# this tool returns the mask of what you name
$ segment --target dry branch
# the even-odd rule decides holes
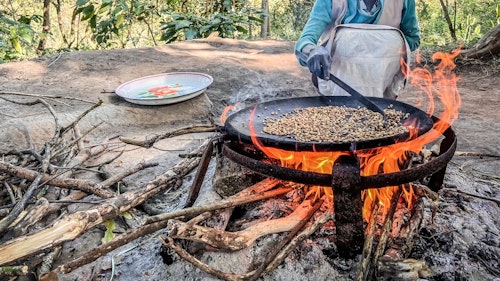
[[[213,268],[195,258],[182,248],[176,245],[175,244],[173,239],[169,237],[161,238],[163,244],[172,249],[182,258],[207,273],[224,280],[233,281],[238,281],[247,280],[263,274],[265,274],[271,271],[281,264],[290,253],[301,243],[327,222],[333,219],[333,212],[326,212],[310,225],[297,235],[295,235],[291,241],[285,246],[267,266],[264,271],[258,274],[257,270],[250,271],[242,275],[227,273]]]
[[[468,196],[476,198],[483,200],[490,201],[495,203],[500,206],[500,200],[496,199],[497,198],[487,197],[483,196],[466,192],[457,189],[453,189],[447,188],[442,191],[451,193],[453,192]]]
[[[169,226],[170,232],[169,236],[175,239],[184,239],[203,243],[219,249],[238,250],[248,247],[257,239],[265,235],[290,231],[306,218],[309,213],[315,206],[308,200],[306,200],[294,210],[294,212],[286,217],[257,223],[243,230],[234,232],[230,232],[202,226],[186,223],[179,221],[173,221]]]
[[[215,132],[217,129],[217,127],[210,125],[193,125],[189,126],[178,128],[174,130],[157,135],[148,139],[142,140],[137,140],[124,137],[118,138],[123,142],[129,144],[143,147],[148,148],[153,147],[154,143],[162,139],[192,133],[211,132]]]
[[[107,243],[103,244],[98,247],[84,253],[79,257],[61,266],[57,269],[55,271],[59,270],[64,273],[68,273],[84,265],[92,262],[117,248],[126,244],[136,239],[149,234],[166,227],[168,221],[161,221],[156,223],[145,225],[139,228],[130,230],[123,234],[114,238],[113,240]]]
[[[271,193],[265,193],[266,190],[274,187],[280,182],[277,180],[268,178],[242,191],[235,195],[222,200],[218,202],[207,205],[192,207],[158,215],[147,218],[142,224],[147,224],[163,220],[167,220],[184,216],[194,216],[206,212],[232,207],[251,202],[257,201],[288,192],[292,188],[284,189],[280,189],[280,191],[274,191]]]
[[[14,208],[13,209],[9,214],[9,215],[0,221],[0,233],[1,233],[13,222],[18,218],[19,214],[23,211],[32,195],[33,195],[35,189],[39,187],[39,183],[42,177],[41,175],[38,175],[35,179],[31,184],[23,197],[21,201],[17,202]]]
[[[119,195],[115,197],[104,200],[102,204],[84,211],[80,211],[63,217],[52,225],[38,232],[17,238],[0,245],[0,265],[7,264],[27,257],[45,249],[59,245],[66,241],[73,240],[89,229],[105,221],[112,219],[133,207],[143,203],[147,199],[165,190],[170,186],[182,181],[185,175],[192,171],[198,164],[199,158],[189,158],[181,161],[174,167],[151,181],[143,188],[139,188]],[[201,152],[208,143],[207,141],[197,149]]]
[[[140,163],[133,167],[115,175],[99,183],[103,186],[107,187],[111,186],[122,180],[124,178],[128,176],[138,172],[144,169],[156,166],[160,163],[154,162],[150,162],[152,163]]]
[[[47,184],[64,188],[80,190],[87,193],[96,195],[102,198],[109,198],[114,196],[116,194],[114,192],[99,184],[86,180],[74,179],[70,178],[60,179],[54,177],[47,174],[43,174],[41,181]],[[35,171],[26,168],[20,167],[1,161],[0,162],[0,172],[4,172],[13,176],[14,176],[32,181],[37,177],[39,173]]]
[[[461,51],[461,55],[470,58],[482,58],[498,57],[500,54],[500,24],[498,24],[485,34],[483,36],[471,49]]]
[[[457,151],[454,154],[454,156],[458,156],[473,157],[487,157],[496,158],[500,158],[500,155],[494,154],[485,153],[477,152],[458,151]]]
[[[374,244],[375,233],[377,229],[376,227],[377,225],[376,219],[379,215],[379,209],[380,205],[378,203],[371,209],[373,209],[372,213],[374,214],[367,228],[368,230],[365,235],[365,239],[362,254],[360,266],[358,273],[357,280],[362,281],[366,280],[372,255],[373,248]]]
[[[20,265],[22,266],[12,266],[0,267],[0,277],[5,276],[17,276],[26,275],[28,272],[29,267],[25,265]]]

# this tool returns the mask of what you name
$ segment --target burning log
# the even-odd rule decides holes
[[[233,250],[240,250],[249,246],[257,239],[265,235],[291,231],[298,224],[306,218],[310,212],[316,207],[311,201],[305,200],[293,213],[286,217],[257,223],[243,230],[235,232],[222,231],[207,227],[197,225],[192,222],[184,223],[180,221],[174,221],[169,225],[170,233],[170,237],[174,239],[184,239],[203,243],[219,249]]]
[[[181,247],[176,245],[171,237],[160,238],[164,245],[174,250],[180,257],[189,262],[198,268],[212,275],[222,279],[230,281],[255,280],[261,276],[261,275],[271,271],[281,264],[284,260],[295,248],[299,244],[305,240],[327,222],[333,219],[333,216],[331,212],[326,212],[315,221],[295,236],[295,232],[300,230],[303,226],[322,204],[322,199],[311,209],[306,219],[299,223],[275,249],[264,262],[259,269],[250,271],[241,275],[227,273],[213,268],[197,259],[191,255]]]

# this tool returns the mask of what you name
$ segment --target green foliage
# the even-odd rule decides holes
[[[500,24],[500,5],[499,3],[496,7],[496,24]],[[492,25],[493,26],[495,26],[494,22]]]
[[[307,21],[314,2],[314,0],[288,0],[285,4],[277,2],[272,2],[270,6],[270,15],[273,28],[271,36],[280,39],[296,40],[300,35],[303,27]]]
[[[74,12],[74,16],[80,16],[80,21],[87,22],[92,32],[93,38],[99,47],[104,48],[113,47],[117,39],[123,48],[130,39],[131,31],[135,25],[141,22],[148,24],[146,19],[157,14],[154,5],[142,1],[134,0],[130,1],[120,0],[77,0]]]
[[[115,236],[114,232],[112,232],[116,229],[116,225],[114,221],[115,220],[109,220],[105,222],[104,221],[105,228],[106,226],[106,232],[105,230],[104,236],[101,240],[102,243],[104,244],[112,240]]]
[[[35,43],[36,33],[29,24],[32,20],[36,20],[38,17],[22,17],[17,21],[7,18],[4,14],[0,12],[0,62],[19,59],[23,59],[29,56],[30,52],[33,53],[35,48],[34,43]]]
[[[216,31],[220,37],[244,39],[259,39],[260,31],[264,16],[261,10],[262,1],[250,0],[169,0],[164,1],[152,0],[62,0],[52,1],[49,7],[51,24],[47,33],[42,30],[43,1],[0,0],[0,62],[32,58],[42,54],[64,50],[101,49],[155,46],[159,44],[205,37]],[[444,46],[449,44],[462,45],[466,48],[478,41],[485,33],[500,22],[500,5],[497,0],[444,0],[458,41],[453,40],[439,0],[416,0],[419,20],[422,31],[421,47]],[[269,2],[270,38],[276,39],[297,40],[307,20],[315,0],[276,0]],[[44,45],[38,43],[41,39],[45,40]],[[45,48],[37,51],[39,45]]]
[[[456,34],[457,42],[453,42],[449,29],[444,17],[444,13],[438,0],[432,1],[419,0],[417,3],[417,11],[422,32],[422,45],[445,45],[451,43],[459,43],[467,47],[472,45],[480,39],[482,35],[499,23],[499,5],[494,2],[498,0],[475,1],[465,0],[449,0],[444,2],[447,3],[446,8],[452,21],[452,26]]]
[[[207,18],[190,14],[165,13],[171,20],[162,22],[161,29],[163,33],[160,39],[168,43],[181,40],[189,40],[208,37],[212,32],[217,32],[220,37],[225,38],[240,38],[245,35],[248,35],[251,24],[257,24],[262,22],[261,13],[258,9],[245,9],[237,12],[231,11],[223,12],[214,14]]]

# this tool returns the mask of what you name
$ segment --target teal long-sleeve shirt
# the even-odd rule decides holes
[[[330,22],[332,22],[332,0],[316,0],[311,12],[310,16],[302,32],[301,36],[296,43],[295,48],[296,51],[301,51],[307,45],[311,44],[316,45],[321,35]],[[400,29],[404,35],[412,52],[416,50],[420,43],[420,30],[418,23],[415,7],[415,0],[404,0]],[[361,12],[359,8],[358,10],[359,0],[347,0],[347,4],[348,8],[344,17],[341,23],[367,23],[376,24],[381,16],[381,9],[372,15]],[[382,7],[385,0],[379,0]]]

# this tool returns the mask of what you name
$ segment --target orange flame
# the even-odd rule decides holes
[[[453,61],[461,51],[455,49],[451,54],[447,54],[438,52],[432,56],[434,61],[438,60],[440,61],[434,72],[423,68],[416,68],[410,71],[409,76],[411,83],[421,90],[428,98],[428,106],[426,112],[430,116],[435,115],[435,102],[439,99],[443,108],[438,117],[440,120],[434,123],[433,128],[425,134],[409,141],[401,142],[389,146],[376,148],[359,154],[362,172],[363,176],[374,175],[382,171],[386,173],[399,171],[402,164],[407,160],[408,152],[419,153],[425,145],[438,139],[442,134],[458,117],[458,110],[461,105],[461,99],[456,84],[458,80],[457,76],[453,72],[455,65]],[[385,210],[390,206],[392,195],[396,189],[392,188],[388,189],[384,188],[367,190],[362,194],[364,202],[363,215],[364,219],[368,221],[372,215],[371,208],[374,200],[378,200]],[[404,189],[403,190],[404,197],[410,209],[413,202],[413,191]]]
[[[222,125],[223,124],[226,122],[228,113],[232,110],[239,106],[239,103],[237,103],[234,105],[226,106],[223,112],[220,117],[220,121]]]
[[[425,111],[429,116],[435,116],[435,101],[439,100],[442,104],[442,110],[438,117],[440,121],[434,123],[433,128],[427,133],[416,138],[412,134],[409,141],[404,141],[388,146],[354,151],[355,155],[359,158],[362,177],[382,173],[388,173],[400,171],[411,154],[410,152],[419,153],[425,145],[438,139],[442,134],[458,117],[458,109],[461,105],[461,101],[456,84],[458,79],[453,71],[455,67],[453,61],[460,51],[455,49],[451,54],[439,53],[434,54],[432,58],[440,61],[434,72],[423,68],[416,68],[405,74],[409,77],[411,83],[421,90],[427,97],[428,105]],[[333,166],[339,156],[349,154],[349,152],[303,152],[289,151],[276,148],[266,147],[257,138],[253,123],[254,108],[250,118],[249,127],[253,144],[269,157],[280,161],[282,166],[285,167],[320,173],[331,174]],[[363,218],[369,222],[372,215],[372,205],[377,202],[384,212],[391,206],[392,195],[398,189],[394,187],[371,189],[362,192],[362,198],[364,202]],[[414,196],[412,188],[407,189],[403,187],[403,194],[409,209],[413,201]],[[314,191],[307,194],[314,193],[316,197],[322,192],[333,198],[331,187],[321,187]]]

